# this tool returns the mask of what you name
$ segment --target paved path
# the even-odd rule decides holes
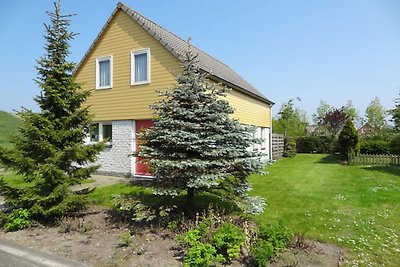
[[[95,188],[108,186],[109,185],[119,183],[129,183],[134,178],[128,178],[111,176],[97,175],[92,175],[91,178],[95,180],[95,181],[91,183],[87,183],[78,185],[72,186],[72,191],[77,191],[85,189],[91,190]]]
[[[76,262],[57,256],[31,249],[15,243],[1,239],[0,240],[0,266],[5,267],[83,267],[86,266],[78,262]]]

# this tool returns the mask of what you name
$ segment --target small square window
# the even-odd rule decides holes
[[[92,142],[97,142],[105,140],[107,140],[107,144],[110,145],[111,145],[112,141],[112,123],[108,122],[107,123],[103,123],[99,122],[101,123],[96,123],[91,126],[90,128],[90,132],[89,141]]]
[[[96,61],[96,89],[102,89],[111,88],[112,86],[112,58],[113,57],[109,56],[107,57],[97,58]]]
[[[144,49],[142,50],[136,51],[132,51],[131,54],[131,84],[134,85],[141,84],[150,83],[150,49]]]

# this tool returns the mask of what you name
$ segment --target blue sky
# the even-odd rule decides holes
[[[141,0],[126,0],[124,3],[184,39],[191,36],[193,44],[230,66],[271,100],[275,102],[274,115],[278,111],[282,103],[292,98],[300,97],[302,101],[296,103],[310,118],[321,99],[336,107],[340,107],[350,99],[362,115],[374,96],[379,97],[384,107],[391,108],[400,91],[400,0],[302,0],[264,0],[244,1],[206,0],[198,1],[176,0],[165,1]],[[53,9],[52,1],[44,0],[9,0],[0,2],[0,72],[2,76],[0,110],[20,110],[21,106],[38,110],[32,99],[39,91],[38,86],[32,81],[36,77],[35,62],[44,52],[42,36],[44,32],[43,22],[49,22],[45,11]],[[71,60],[78,63],[114,9],[118,1],[72,0],[62,0],[63,13],[75,13],[70,30],[80,33],[71,44]]]

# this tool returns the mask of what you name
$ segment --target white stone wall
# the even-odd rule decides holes
[[[98,173],[103,174],[110,175],[127,176],[131,176],[133,171],[134,157],[128,157],[133,152],[134,130],[134,122],[131,120],[125,120],[121,121],[112,121],[112,142],[108,144],[104,151],[100,153],[100,154],[96,163],[102,166],[98,169]]]

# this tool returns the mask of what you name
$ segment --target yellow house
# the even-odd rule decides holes
[[[110,141],[105,151],[100,155],[98,162],[101,166],[99,172],[107,174],[117,175],[138,176],[148,175],[146,167],[138,162],[134,157],[128,157],[136,148],[135,136],[139,129],[151,125],[152,113],[148,106],[159,100],[157,90],[171,88],[175,82],[175,74],[181,71],[180,62],[181,56],[187,47],[187,42],[123,4],[119,2],[116,8],[82,59],[75,73],[76,80],[83,84],[84,89],[94,89],[92,96],[87,100],[94,117],[96,124],[91,133],[88,142],[96,142],[108,137]],[[233,89],[226,98],[235,109],[234,117],[244,124],[253,125],[257,127],[255,135],[265,141],[260,145],[255,145],[250,149],[257,149],[263,152],[266,158],[271,159],[271,108],[273,103],[229,67],[196,47],[192,48],[198,55],[199,61],[197,66],[209,74],[208,79],[212,82],[221,83]]]

